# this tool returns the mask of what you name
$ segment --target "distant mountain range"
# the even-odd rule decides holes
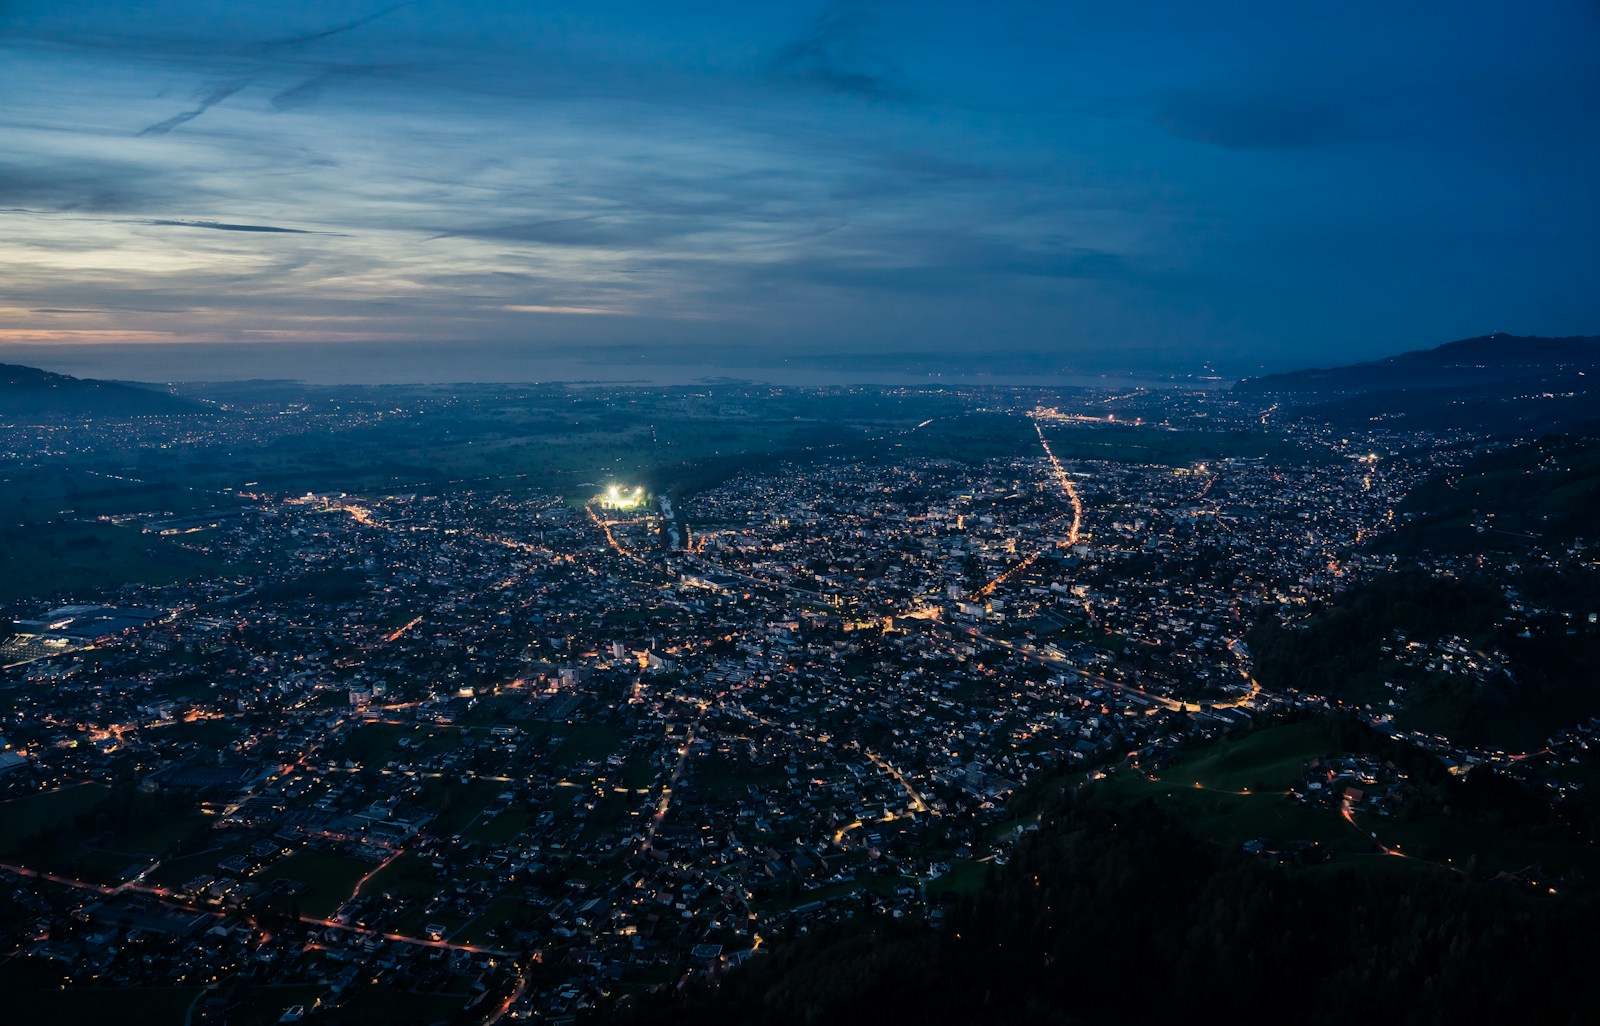
[[[39,417],[129,416],[190,414],[211,414],[214,410],[205,404],[149,388],[116,382],[77,378],[19,365],[0,364],[0,418]]]
[[[1255,394],[1287,404],[1305,415],[1339,424],[1390,422],[1397,427],[1524,432],[1600,428],[1600,336],[1553,338],[1495,333],[1366,363],[1269,375],[1239,382],[1232,391],[1241,397]]]
[[[1432,349],[1409,352],[1389,358],[1328,369],[1315,369],[1269,375],[1240,382],[1235,391],[1332,394],[1492,385],[1564,372],[1600,371],[1600,336],[1553,338],[1497,333],[1448,343]]]

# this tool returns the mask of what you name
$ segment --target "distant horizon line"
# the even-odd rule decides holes
[[[1177,352],[1155,345],[1109,350],[1103,347],[1070,353],[1033,346],[999,349],[922,349],[786,352],[726,343],[552,343],[535,346],[513,341],[453,342],[373,339],[357,341],[314,341],[0,343],[0,361],[81,378],[165,386],[260,382],[316,387],[487,385],[682,387],[729,384],[787,387],[937,387],[942,386],[1220,388],[1248,378],[1371,362],[1452,343],[1425,343],[1396,351],[1254,355],[1210,357],[1192,350]],[[1488,338],[1511,333],[1495,331],[1451,341]]]
[[[700,346],[637,344],[525,346],[500,342],[470,344],[375,341],[370,342],[82,343],[64,346],[0,342],[0,360],[84,378],[170,385],[274,380],[312,385],[564,384],[657,386],[735,383],[798,386],[1079,385],[1208,386],[1289,367],[1287,361],[1264,364],[1246,358],[1219,363],[1162,350],[1064,353],[1029,348],[1005,349],[776,352],[718,343]]]

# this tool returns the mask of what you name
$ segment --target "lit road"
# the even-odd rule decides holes
[[[492,1014],[484,1020],[483,1026],[492,1026],[503,1019],[513,1004],[525,993],[528,983],[528,975],[526,971],[517,966],[517,984]]]
[[[1011,577],[1032,564],[1043,554],[1043,550],[1032,554],[1010,567],[972,594],[974,598],[984,598],[991,594],[1002,584]]]
[[[1038,417],[1030,415],[1030,419],[1053,469],[1057,481],[1071,505],[1073,514],[1067,542],[1069,546],[1076,544],[1080,538],[1083,507],[1074,483],[1054,454],[1043,432]]]
[[[1249,684],[1249,689],[1246,694],[1230,701],[1210,703],[1213,708],[1231,708],[1245,706],[1254,700],[1262,692],[1262,687],[1259,681],[1242,664],[1238,670],[1244,680]],[[1239,653],[1239,639],[1231,639],[1226,643],[1230,653],[1243,662],[1243,658]]]
[[[1246,694],[1229,699],[1209,700],[1203,703],[1186,702],[1143,690],[1135,686],[1115,681],[1079,668],[1061,655],[1044,652],[1030,645],[1019,644],[988,636],[971,627],[961,629],[973,639],[1012,651],[1035,662],[1073,674],[1101,686],[1137,696],[1173,711],[1200,712],[1205,707],[1216,709],[1243,707],[1253,701],[1262,691],[1260,684],[1244,670],[1239,671],[1252,686]]]
[[[0,863],[0,870],[110,897],[128,890],[156,897],[162,905],[182,912],[207,915],[223,919],[228,913],[209,908],[199,907],[180,901],[166,888],[139,884],[132,881],[116,886],[105,885],[31,869],[20,865]],[[500,957],[512,957],[512,952],[466,944],[459,944],[370,929],[327,919],[302,916],[298,919],[303,924],[336,930],[358,936],[382,939],[416,946],[488,954]]]
[[[617,553],[637,563],[646,564],[645,560],[624,547],[618,542],[611,529],[614,522],[601,519],[595,512],[592,506],[586,504],[584,508],[592,522],[601,529],[608,545]]]
[[[866,821],[856,820],[836,830],[832,837],[833,842],[837,844],[841,842],[847,833],[868,825],[880,825],[908,817],[910,813],[890,813],[878,818]]]
[[[299,921],[305,924],[318,926],[369,938],[375,938],[422,947],[434,948],[492,955],[498,957],[515,957],[513,952],[467,944],[458,944],[441,940],[437,941],[396,933],[379,931],[353,925],[339,923],[335,921],[302,916]]]
[[[1030,422],[1035,428],[1041,445],[1049,461],[1052,474],[1069,503],[1071,520],[1065,545],[1069,548],[1078,543],[1082,536],[1083,504],[1073,481],[1055,455],[1043,433],[1040,421],[1045,415],[1039,410],[1029,414]],[[1004,582],[1036,561],[1046,550],[1040,550],[1028,556],[993,579],[975,593],[975,597],[982,598],[991,594]],[[1062,519],[1067,513],[1050,521]],[[1083,605],[1088,610],[1086,599]]]
[[[646,849],[651,848],[655,836],[670,807],[673,790],[681,778],[695,739],[695,735],[711,703],[708,699],[700,703],[697,717],[689,727],[684,740],[679,749],[679,757],[658,801],[657,808],[647,829],[645,844]]]
[[[1340,806],[1340,814],[1350,825],[1358,830],[1369,840],[1385,855],[1419,861],[1425,861],[1405,854],[1397,849],[1388,847],[1377,840],[1375,834],[1361,829],[1355,820],[1351,803],[1348,798],[1341,801]],[[1453,868],[1444,865],[1442,868]]]
[[[1039,549],[1005,570],[981,588],[973,593],[974,597],[986,597],[1007,580],[1039,559],[1049,549]],[[1074,514],[1064,513],[1045,521],[1047,525]]]
[[[925,813],[930,811],[925,801],[900,771],[870,750],[864,750],[864,753],[873,764],[886,773],[897,782],[910,798],[912,806],[916,811]]]
[[[423,616],[418,616],[413,619],[384,637],[384,643],[392,643],[398,640],[408,632],[422,622]]]
[[[400,856],[401,851],[397,849],[392,851],[382,862],[358,880],[353,889],[349,900],[353,900],[360,895],[362,888],[375,876],[388,866]]]

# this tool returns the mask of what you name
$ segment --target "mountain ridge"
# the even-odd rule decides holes
[[[1428,349],[1409,351],[1383,359],[1327,368],[1314,368],[1244,379],[1235,386],[1235,391],[1250,392],[1350,393],[1459,387],[1527,379],[1562,372],[1600,370],[1600,336],[1519,336],[1500,332],[1453,341]]]
[[[87,378],[80,378],[16,364],[0,363],[0,417],[51,417],[157,415],[167,414],[212,415],[215,411],[199,402],[138,385]]]

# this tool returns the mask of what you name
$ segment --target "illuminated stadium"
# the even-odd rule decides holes
[[[596,500],[604,509],[633,509],[644,505],[649,497],[642,486],[629,486],[610,484]]]

